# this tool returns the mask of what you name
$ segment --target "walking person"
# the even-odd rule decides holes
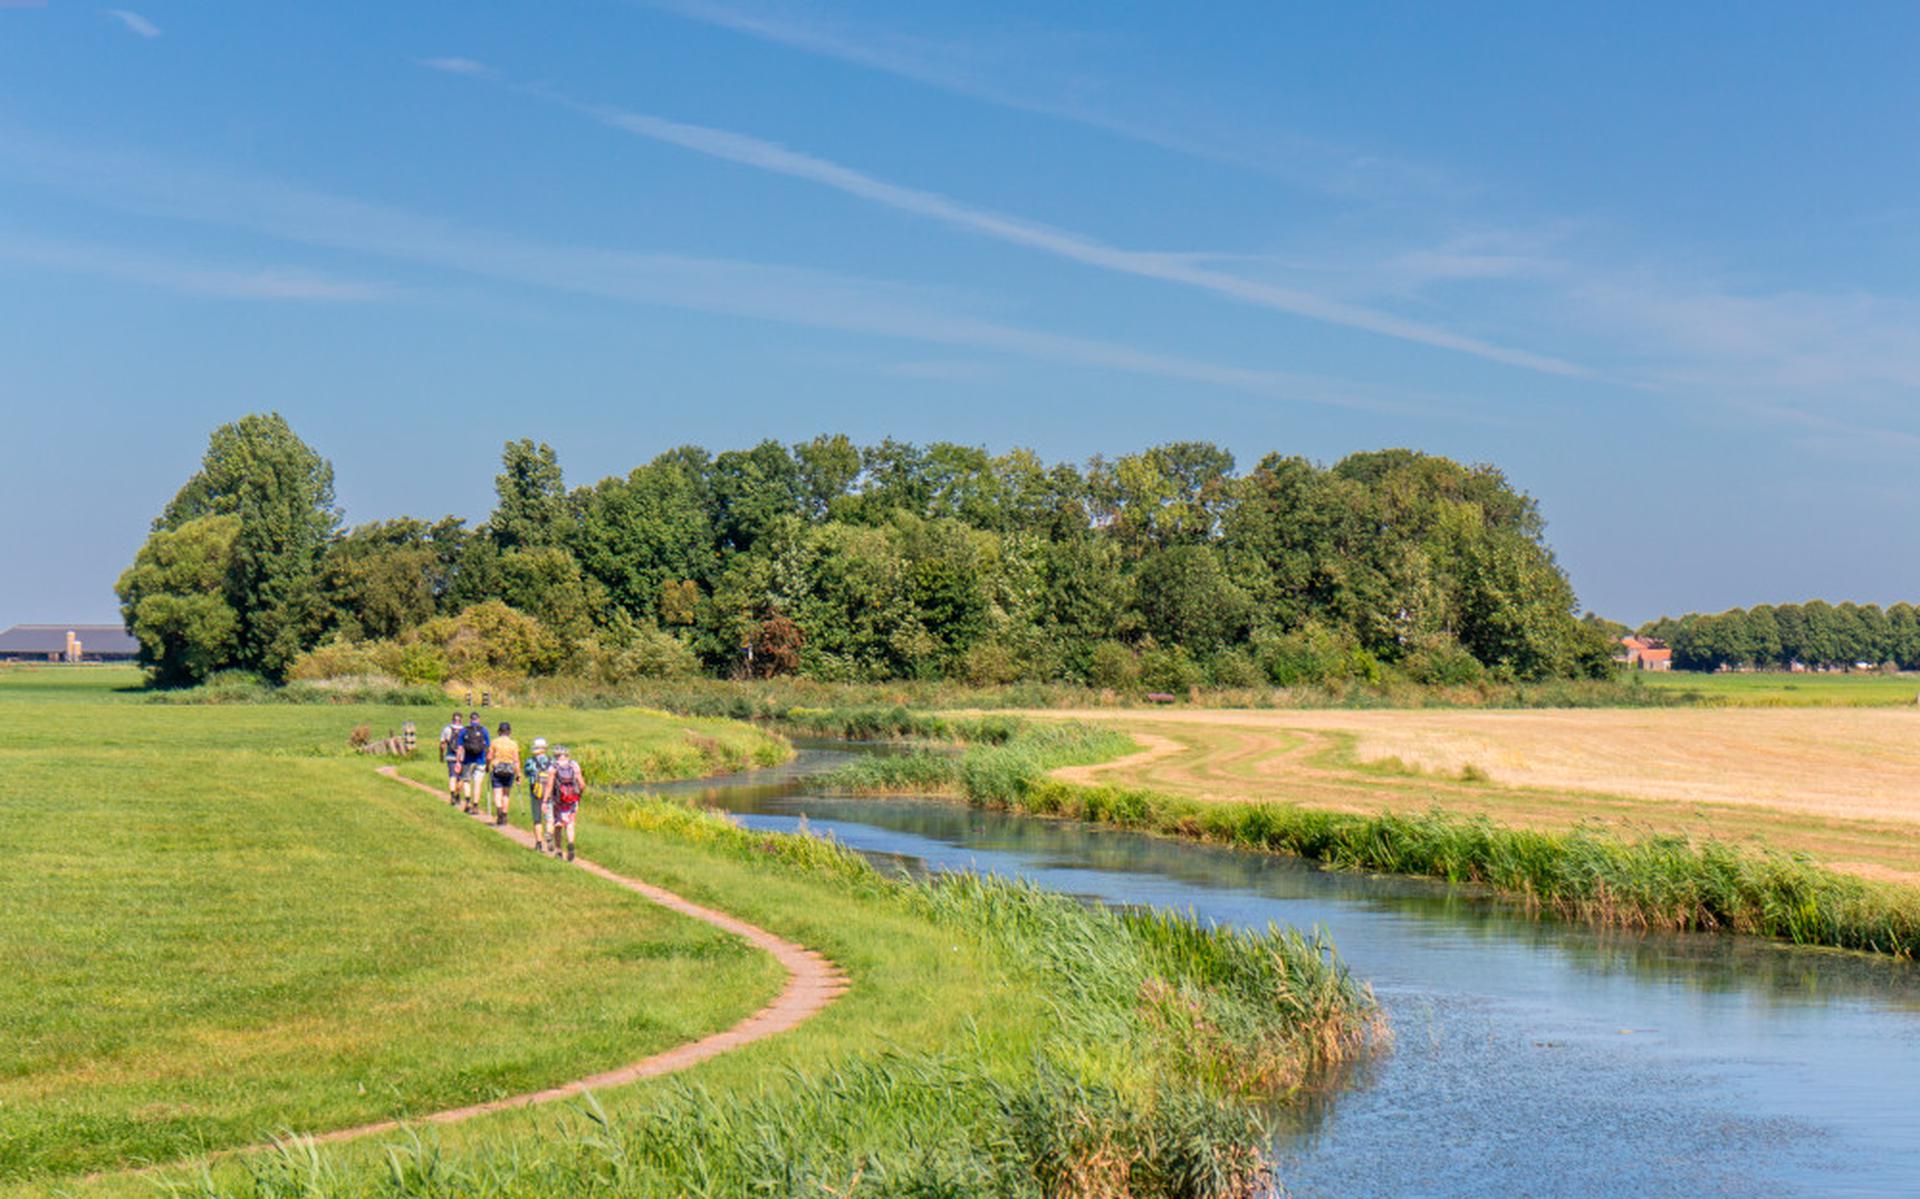
[[[584,789],[584,778],[578,763],[573,760],[565,746],[555,749],[555,760],[549,789],[553,824],[553,850],[558,856],[560,835],[563,829],[566,842],[565,859],[572,862],[575,855],[575,830],[578,808]]]
[[[492,789],[492,804],[494,811],[494,823],[504,825],[508,820],[512,790],[521,770],[520,748],[511,735],[511,724],[503,720],[498,727],[498,735],[491,741],[487,757],[487,763]]]
[[[455,711],[447,725],[443,726],[439,736],[439,749],[447,766],[448,782],[448,804],[458,804],[460,775],[459,756],[460,752],[459,739],[464,726],[460,713]]]
[[[490,737],[477,712],[472,712],[460,735],[459,771],[465,812],[477,815],[482,796],[479,779],[486,762]]]
[[[536,738],[532,743],[533,754],[526,760],[524,771],[528,785],[530,800],[530,813],[534,837],[534,850],[544,853],[552,843],[551,806],[548,791],[555,759],[548,752],[548,744],[545,738]]]

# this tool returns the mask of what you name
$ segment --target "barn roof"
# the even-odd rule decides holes
[[[118,625],[53,624],[19,624],[0,633],[0,653],[58,654],[66,649],[66,634],[70,631],[82,642],[83,652],[97,654],[113,653],[132,654],[138,650],[138,641]]]

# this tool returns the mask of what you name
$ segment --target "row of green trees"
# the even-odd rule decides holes
[[[1432,682],[1604,674],[1609,651],[1603,634],[1573,619],[1574,594],[1543,540],[1537,506],[1494,469],[1398,449],[1352,456],[1329,468],[1274,453],[1242,475],[1228,452],[1204,442],[1177,443],[1079,467],[948,443],[859,446],[839,435],[716,453],[684,446],[594,485],[569,488],[552,448],[521,439],[505,446],[496,509],[483,524],[400,519],[342,528],[329,466],[276,415],[253,415],[215,432],[200,470],[163,511],[118,591],[156,680],[173,685],[235,667],[274,678],[355,664],[420,678],[467,670],[536,672],[795,671],[823,679],[963,678],[982,683],[1034,679],[1171,687],[1205,680],[1240,685],[1374,675],[1391,667]]]
[[[1877,666],[1890,662],[1905,670],[1920,669],[1920,610],[1902,601],[1883,610],[1876,604],[1830,603],[1817,600],[1802,604],[1764,605],[1712,614],[1693,614],[1651,622],[1639,631],[1670,644],[1676,669],[1706,671],[1731,668],[1785,669],[1796,663],[1814,668],[1849,667],[1861,662]]]

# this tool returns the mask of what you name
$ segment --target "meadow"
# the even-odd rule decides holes
[[[0,671],[0,716],[16,734],[0,760],[11,781],[0,809],[17,826],[47,810],[61,819],[0,877],[0,899],[50,918],[10,923],[0,942],[12,970],[0,990],[0,1193],[329,1195],[1037,1194],[1250,1195],[1266,1185],[1261,1112],[1378,1037],[1377,1011],[1323,945],[1294,933],[1209,931],[1179,918],[1106,912],[1009,883],[969,879],[925,886],[885,879],[859,858],[813,837],[758,834],[665,800],[589,793],[580,844],[601,865],[733,913],[828,955],[852,980],[849,992],[800,1028],[666,1077],[559,1105],[318,1148],[304,1143],[142,1177],[121,1168],[514,1092],[598,1070],[733,1023],[778,990],[780,971],[756,951],[502,840],[344,750],[346,730],[422,713],[351,705],[181,705],[113,691],[108,672]],[[648,712],[512,709],[517,729],[600,751],[604,777],[629,777],[699,754],[711,770],[785,751],[769,735],[744,726]]]
[[[1793,673],[1777,671],[1716,673],[1650,672],[1638,676],[1645,687],[1657,693],[1694,697],[1697,702],[1733,706],[1770,707],[1860,707],[1913,705],[1920,696],[1920,675],[1882,672],[1836,673]]]
[[[449,812],[419,804],[345,747],[355,724],[382,727],[419,714],[367,707],[187,707],[142,703],[127,672],[0,671],[2,819],[17,835],[0,878],[0,903],[17,917],[0,926],[0,1119],[0,1180],[62,1175],[128,1162],[167,1161],[203,1148],[257,1142],[288,1128],[318,1129],[494,1098],[613,1065],[729,1025],[770,998],[782,980],[777,967],[714,931],[462,828]],[[677,755],[690,722],[744,755],[770,739],[741,727],[652,716],[603,717],[599,729]]]

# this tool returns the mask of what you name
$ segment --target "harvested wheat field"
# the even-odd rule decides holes
[[[1133,735],[1144,750],[1123,760],[1070,771],[1077,781],[1138,785],[1208,799],[1298,802],[1350,810],[1444,806],[1522,825],[1559,828],[1592,819],[1644,829],[1751,840],[1802,851],[1861,874],[1920,882],[1920,710],[1834,708],[1466,711],[1200,710],[1031,712],[1037,718],[1070,718],[1111,724]]]

